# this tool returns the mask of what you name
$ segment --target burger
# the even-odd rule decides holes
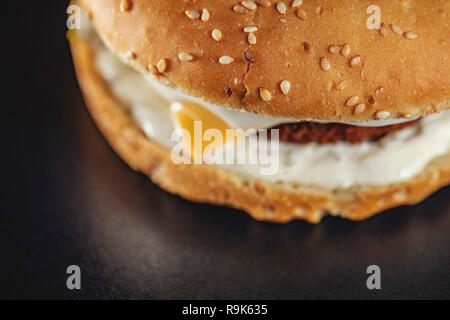
[[[91,115],[113,148],[130,167],[145,174],[161,188],[190,200],[229,206],[246,211],[255,219],[276,222],[302,219],[316,224],[327,214],[353,220],[362,220],[392,207],[415,204],[450,183],[450,110],[450,27],[450,2],[445,0],[270,0],[250,1],[228,0],[83,0],[80,4],[85,16],[80,30],[70,33],[70,43],[78,80]],[[198,133],[212,130],[211,136],[200,135],[200,146],[196,144]],[[212,161],[226,152],[228,162]],[[261,154],[269,155],[268,162],[261,161]],[[233,144],[242,135],[244,144]],[[228,130],[242,133],[229,136]]]

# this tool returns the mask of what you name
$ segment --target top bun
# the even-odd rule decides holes
[[[83,4],[102,39],[128,63],[143,72],[151,72],[167,84],[215,104],[273,116],[301,119],[319,119],[337,121],[365,121],[373,119],[406,118],[434,113],[450,107],[450,28],[449,24],[450,0],[286,0],[282,1],[190,0],[82,0]],[[381,28],[370,30],[367,25],[375,11],[370,11],[372,5],[378,6],[381,19]]]

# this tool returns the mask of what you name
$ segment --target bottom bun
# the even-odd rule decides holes
[[[316,224],[327,214],[354,220],[362,220],[387,209],[401,205],[418,203],[438,189],[450,183],[450,153],[435,159],[418,175],[409,180],[384,186],[353,187],[346,189],[328,190],[323,188],[287,183],[273,183],[252,178],[211,165],[177,165],[172,162],[170,150],[149,139],[136,123],[126,108],[112,93],[107,84],[95,68],[95,53],[90,43],[78,36],[72,36],[71,45],[77,76],[89,110],[99,128],[114,149],[130,167],[145,174],[155,183],[165,190],[196,202],[204,202],[234,207],[246,211],[255,219],[276,222],[287,222],[294,219],[303,219]]]

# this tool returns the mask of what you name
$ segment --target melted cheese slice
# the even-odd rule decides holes
[[[197,103],[187,101],[175,102],[171,104],[171,109],[173,121],[177,129],[182,129],[182,137],[184,145],[184,151],[188,153],[193,158],[195,163],[205,155],[209,154],[240,137],[245,136],[245,132],[241,129],[235,129],[220,117]]]

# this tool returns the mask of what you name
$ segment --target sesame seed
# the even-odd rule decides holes
[[[330,63],[327,58],[322,57],[320,63],[323,70],[326,71],[330,70],[331,66]]]
[[[232,63],[235,60],[231,57],[227,56],[222,56],[221,58],[220,56],[219,63],[225,65]]]
[[[365,111],[366,106],[364,105],[366,104],[360,104],[355,107],[355,112],[356,114],[360,114]]]
[[[395,25],[392,24],[390,25],[393,32],[399,35],[402,35],[403,33],[402,29],[399,27]]]
[[[383,22],[380,26],[379,33],[381,36],[386,36],[387,34],[387,32],[386,27],[384,23]]]
[[[376,95],[378,95],[382,92],[384,91],[384,87],[382,86],[381,86],[377,88],[375,92]]]
[[[187,10],[186,9],[185,14],[189,19],[195,20],[193,19],[198,19],[200,16],[199,12],[194,10]]]
[[[301,6],[303,4],[303,0],[293,0],[292,4],[290,5],[294,8]]]
[[[321,15],[323,12],[322,6],[320,6],[316,8],[315,12],[317,15]]]
[[[193,60],[194,58],[191,54],[183,52],[179,54],[179,59],[183,62],[189,62]]]
[[[287,8],[284,2],[279,2],[276,7],[278,12],[283,15],[286,14]]]
[[[260,96],[262,99],[263,100],[267,102],[272,100],[272,96],[270,92],[268,90],[261,88],[260,89]]]
[[[147,69],[149,73],[150,73],[154,76],[158,76],[158,72],[156,67],[150,64],[150,65],[147,66]]]
[[[243,14],[248,12],[248,10],[242,6],[240,5],[235,5],[233,8],[233,10],[234,12]]]
[[[253,11],[257,9],[257,6],[255,2],[253,1],[242,1],[241,3],[243,7],[244,7],[249,10],[252,10]]]
[[[291,85],[289,81],[287,80],[283,80],[280,84],[280,88],[282,92],[284,95],[288,95],[289,91],[290,91]]]
[[[360,71],[360,76],[361,80],[365,82],[367,79],[367,72],[365,70],[361,70],[363,71]]]
[[[270,0],[258,0],[257,3],[259,5],[262,7],[269,7],[271,4]]]
[[[167,59],[163,58],[160,60],[159,61],[156,66],[159,73],[162,73],[166,71],[167,67]]]
[[[127,51],[125,54],[125,58],[128,59],[135,59],[137,58],[137,54],[135,52],[131,51]]]
[[[357,96],[352,96],[354,97],[350,97],[346,102],[345,105],[348,107],[352,107],[356,106],[359,100],[359,97]]]
[[[335,85],[334,81],[329,81],[327,87],[327,92],[331,92],[333,89]]]
[[[350,47],[348,44],[346,44],[342,47],[341,54],[345,57],[347,57],[350,53],[351,52]]]
[[[297,17],[303,20],[307,20],[307,16],[306,11],[302,9],[298,9],[296,12]]]
[[[249,33],[248,36],[248,40],[249,44],[254,45],[256,44],[257,40],[255,35],[253,34],[255,33]]]
[[[329,48],[329,52],[332,53],[339,53],[341,50],[341,46],[330,46]]]
[[[357,56],[353,57],[350,61],[350,65],[351,67],[355,67],[361,64],[362,60],[361,61],[361,56]]]
[[[203,9],[201,17],[201,20],[205,22],[209,20],[210,16],[210,14],[208,10],[207,9]]]
[[[212,32],[212,38],[217,41],[221,41],[223,37],[222,32],[218,29],[214,29]]]
[[[120,11],[125,12],[130,11],[132,6],[131,0],[122,0],[120,4]]]
[[[258,31],[258,28],[255,26],[249,26],[244,28],[244,32],[249,33]]]
[[[336,88],[339,90],[343,90],[347,87],[348,83],[348,81],[344,80],[342,81],[340,81],[337,86]]]
[[[404,37],[409,40],[413,40],[419,37],[418,36],[418,35],[410,31],[404,33]]]
[[[412,114],[408,113],[406,114],[405,114],[402,116],[406,119],[410,120],[414,118],[414,116]]]
[[[390,112],[386,111],[380,111],[376,113],[376,117],[379,119],[383,119],[382,120],[389,118],[390,114]]]

